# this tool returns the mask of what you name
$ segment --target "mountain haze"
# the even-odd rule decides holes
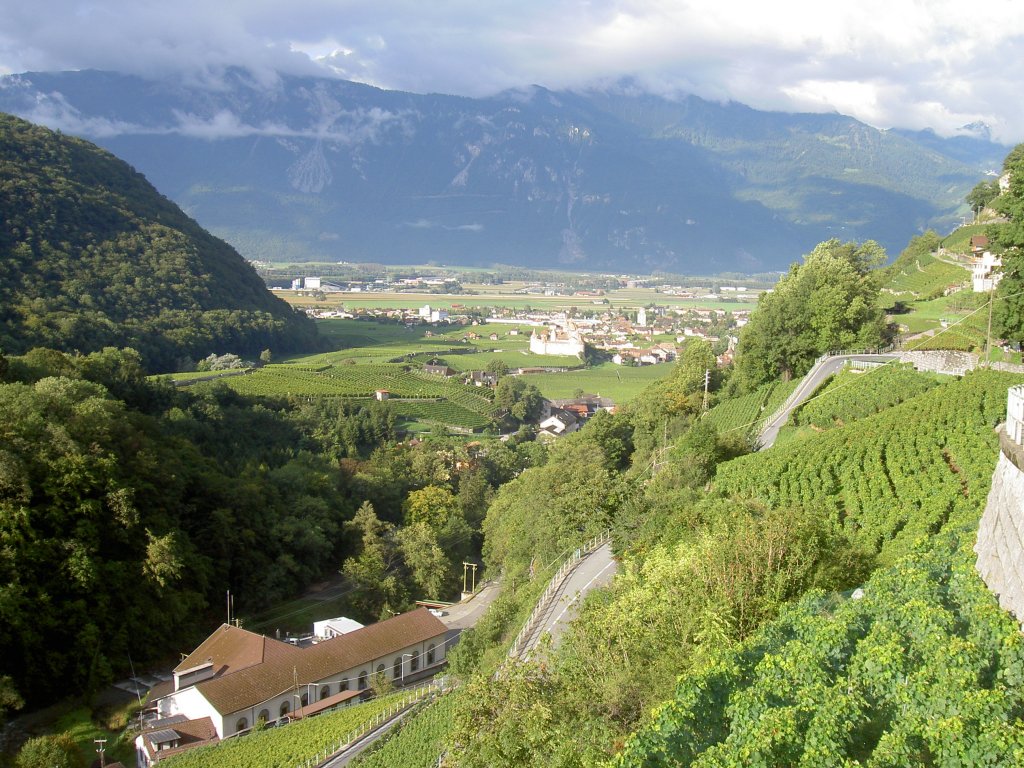
[[[962,198],[985,170],[997,166],[1007,149],[976,136],[947,140],[932,134],[878,130],[845,116],[760,112],[738,104],[715,104],[690,95],[675,101],[642,93],[627,83],[605,92],[552,92],[537,86],[480,99],[388,91],[341,80],[280,76],[274,81],[257,80],[243,70],[231,70],[215,85],[152,80],[106,72],[31,73],[0,78],[0,109],[95,140],[136,167],[197,220],[249,258],[487,264],[498,262],[583,269],[697,271],[780,269],[824,238],[875,239],[896,253],[914,233],[930,227],[947,230],[966,211]]]
[[[59,134],[0,113],[0,208],[4,212],[0,243],[0,350],[17,354],[36,346],[87,353],[109,346],[133,346],[151,370],[172,370],[215,351],[257,356],[266,347],[278,352],[312,346],[316,335],[312,322],[269,293],[253,269],[228,245],[201,229],[127,164],[88,142]]]

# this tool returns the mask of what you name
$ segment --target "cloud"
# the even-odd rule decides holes
[[[522,0],[516,3],[485,3],[456,0],[437,3],[390,0],[294,0],[286,8],[269,0],[181,0],[173,4],[144,0],[43,0],[39,3],[6,4],[0,36],[0,72],[96,68],[153,76],[171,73],[214,88],[226,66],[245,66],[262,82],[273,84],[277,73],[331,74],[388,88],[480,96],[536,83],[554,89],[597,87],[627,78],[663,95],[693,93],[711,99],[740,101],[760,109],[841,111],[881,127],[933,128],[949,135],[968,122],[985,121],[1007,142],[1024,138],[1024,107],[1012,98],[1024,76],[1024,16],[1011,0],[990,0],[980,19],[978,7],[951,0],[863,0],[857,4],[799,0],[770,2],[728,0]]]
[[[481,223],[476,223],[456,225],[448,225],[422,218],[409,222],[404,222],[401,226],[417,229],[442,229],[448,231],[456,231],[479,232],[483,231],[485,227]]]

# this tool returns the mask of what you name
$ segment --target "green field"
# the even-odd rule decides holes
[[[462,383],[461,377],[445,378],[423,372],[423,366],[429,361],[440,360],[459,373],[485,369],[493,360],[501,360],[510,368],[570,368],[566,372],[530,373],[527,378],[549,399],[571,398],[580,391],[609,398],[620,404],[630,400],[651,383],[671,374],[672,364],[628,368],[607,362],[589,368],[577,357],[533,355],[529,351],[530,325],[493,324],[407,327],[403,324],[349,319],[329,319],[318,322],[322,335],[339,350],[287,358],[241,375],[223,378],[223,384],[240,393],[255,396],[335,397],[371,400],[378,389],[388,390],[390,406],[405,423],[429,426],[443,424],[462,430],[479,430],[489,425],[493,419],[492,390]],[[201,374],[174,375],[175,380],[188,380]]]
[[[561,373],[530,374],[527,381],[537,386],[544,396],[550,399],[570,399],[580,390],[587,394],[593,394],[611,398],[617,404],[628,402],[650,384],[671,375],[674,368],[672,363],[639,367],[626,367],[607,362],[585,369]]]
[[[322,301],[291,290],[274,290],[275,294],[295,306],[328,309],[342,308],[350,311],[360,309],[415,309],[428,304],[433,308],[457,312],[461,310],[478,310],[490,308],[556,310],[578,309],[581,313],[611,309],[636,308],[653,304],[675,307],[733,310],[750,310],[756,306],[756,301],[733,301],[720,299],[685,298],[664,294],[650,288],[609,290],[604,297],[574,296],[548,296],[537,294],[491,293],[467,294],[443,294],[400,292],[328,293]]]

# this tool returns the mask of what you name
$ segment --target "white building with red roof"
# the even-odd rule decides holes
[[[418,679],[437,671],[445,663],[447,627],[424,607],[372,625],[363,627],[306,647],[298,647],[230,625],[221,625],[174,669],[173,679],[164,690],[154,689],[156,713],[165,722],[175,717],[179,723],[209,720],[216,737],[222,739],[248,729],[261,720],[269,723],[285,717],[299,718],[351,703],[370,687],[374,674],[383,673],[396,684],[411,678]],[[152,744],[152,733],[139,735],[139,753],[152,753],[155,759],[174,742],[172,733],[161,734],[161,744]],[[164,730],[177,732],[181,730],[170,726]]]

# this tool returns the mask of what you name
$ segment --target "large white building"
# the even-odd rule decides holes
[[[563,332],[556,327],[551,327],[547,333],[532,332],[530,339],[530,352],[539,355],[558,355],[583,357],[585,350],[585,345],[581,335],[575,326],[571,322]]]
[[[308,647],[298,647],[224,623],[175,668],[167,690],[153,689],[154,703],[160,720],[136,739],[139,765],[145,767],[168,751],[179,751],[185,742],[186,723],[209,722],[213,732],[210,738],[224,738],[249,729],[259,721],[272,722],[284,717],[304,717],[353,702],[372,685],[372,676],[380,672],[396,683],[428,675],[445,662],[447,627],[424,607],[378,623],[345,633]]]

